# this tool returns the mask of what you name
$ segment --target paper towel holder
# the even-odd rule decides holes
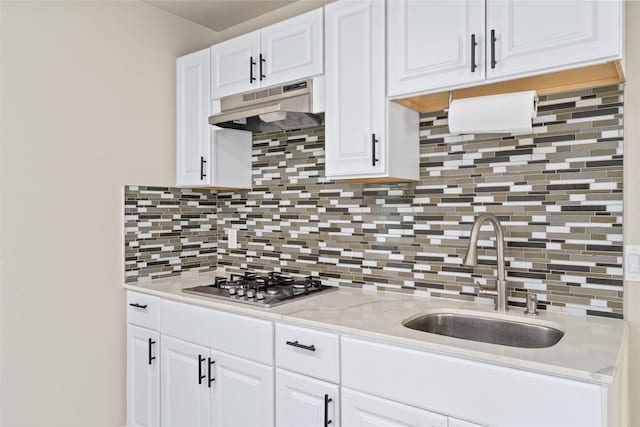
[[[450,134],[454,135],[469,134],[490,134],[532,132],[532,120],[536,117],[539,99],[535,90],[514,92],[475,97],[465,97],[454,100],[451,91],[449,95],[448,122]]]

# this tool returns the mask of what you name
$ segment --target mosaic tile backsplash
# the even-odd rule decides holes
[[[216,268],[217,233],[216,226],[216,196],[214,191],[156,187],[135,186],[131,185],[124,188],[125,204],[125,281],[130,282],[138,280],[176,275],[189,270],[205,271]]]
[[[253,157],[254,186],[250,192],[220,192],[217,197],[218,269],[232,272],[241,270],[278,271],[294,275],[317,275],[331,285],[384,289],[448,298],[489,302],[493,300],[478,296],[478,284],[492,284],[496,267],[493,234],[489,225],[482,229],[478,268],[461,266],[474,216],[485,211],[496,214],[504,224],[507,246],[506,253],[511,305],[523,306],[526,291],[537,293],[543,309],[616,317],[622,317],[623,275],[622,267],[623,113],[623,87],[617,85],[541,97],[533,134],[449,136],[446,111],[424,114],[420,118],[420,182],[408,184],[358,184],[328,181],[324,177],[324,131],[322,127],[254,136]],[[238,228],[239,249],[228,249],[225,229]]]
[[[526,292],[536,292],[542,309],[622,318],[623,284],[622,256],[623,144],[623,85],[616,85],[541,97],[532,134],[451,136],[448,132],[446,110],[420,116],[420,182],[400,184],[360,184],[328,181],[324,176],[324,127],[253,136],[253,190],[225,192],[130,186],[126,188],[126,281],[173,275],[182,271],[215,269],[228,273],[245,270],[278,271],[293,275],[316,275],[328,284],[404,292],[430,296],[492,303],[492,299],[478,295],[478,285],[492,283],[496,274],[495,241],[490,225],[483,228],[477,269],[461,266],[475,215],[491,211],[501,219],[505,230],[510,305],[523,306]],[[228,249],[226,229],[237,228],[239,248]]]

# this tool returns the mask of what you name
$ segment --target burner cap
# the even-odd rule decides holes
[[[269,295],[278,295],[280,292],[281,294],[281,289],[278,287],[269,287],[271,288],[267,288],[266,293]]]

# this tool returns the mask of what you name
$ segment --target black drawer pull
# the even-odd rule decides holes
[[[156,359],[156,357],[154,356],[152,356],[152,347],[156,342],[151,339],[153,338],[148,338],[148,364],[151,365],[152,365],[152,361]]]
[[[205,377],[206,376],[202,374],[202,362],[206,360],[205,359],[202,355],[198,355],[198,384],[202,384],[202,381]]]
[[[491,69],[495,69],[497,62],[495,58],[496,42],[497,40],[495,34],[495,29],[492,29],[490,33],[491,43]]]
[[[472,33],[471,38],[471,72],[473,73],[477,67],[476,62],[476,48],[477,44],[476,39],[476,35]]]
[[[378,142],[378,138],[377,140],[376,137],[375,133],[373,133],[371,138],[372,150],[372,166],[376,167],[376,163],[380,160],[377,158],[376,157],[376,143]]]
[[[211,388],[211,384],[215,381],[215,377],[212,377],[212,366],[216,363],[210,358],[208,358],[208,387]]]
[[[265,76],[267,75],[263,74],[263,64],[264,62],[265,64],[266,60],[262,54],[261,52],[259,55],[259,67],[260,81],[261,81],[267,77]]]
[[[333,401],[331,400],[333,399],[329,398],[328,394],[324,394],[324,427],[328,427],[332,422],[333,421],[328,419],[328,404]]]
[[[286,344],[291,346],[315,352],[316,350],[315,346],[313,345],[309,345],[309,346],[301,344],[296,340],[297,341],[286,341]]]
[[[130,303],[129,306],[142,309],[146,309],[148,306],[146,304],[142,305],[137,303]]]
[[[250,79],[250,84],[254,84],[253,83],[256,79],[253,75],[253,69],[254,65],[256,65],[255,61],[253,60],[253,56],[251,56],[250,59],[249,63]]]
[[[204,171],[204,166],[207,162],[202,155],[200,158],[200,179],[203,180],[207,176],[205,172]]]

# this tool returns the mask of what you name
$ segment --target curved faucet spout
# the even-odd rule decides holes
[[[485,222],[490,222],[493,226],[496,237],[497,263],[497,277],[496,290],[497,294],[496,303],[496,310],[503,312],[507,311],[507,296],[508,290],[506,282],[504,248],[504,233],[499,219],[494,214],[486,213],[478,216],[473,225],[471,232],[469,244],[464,260],[464,265],[473,267],[477,266],[477,248],[480,229]]]

